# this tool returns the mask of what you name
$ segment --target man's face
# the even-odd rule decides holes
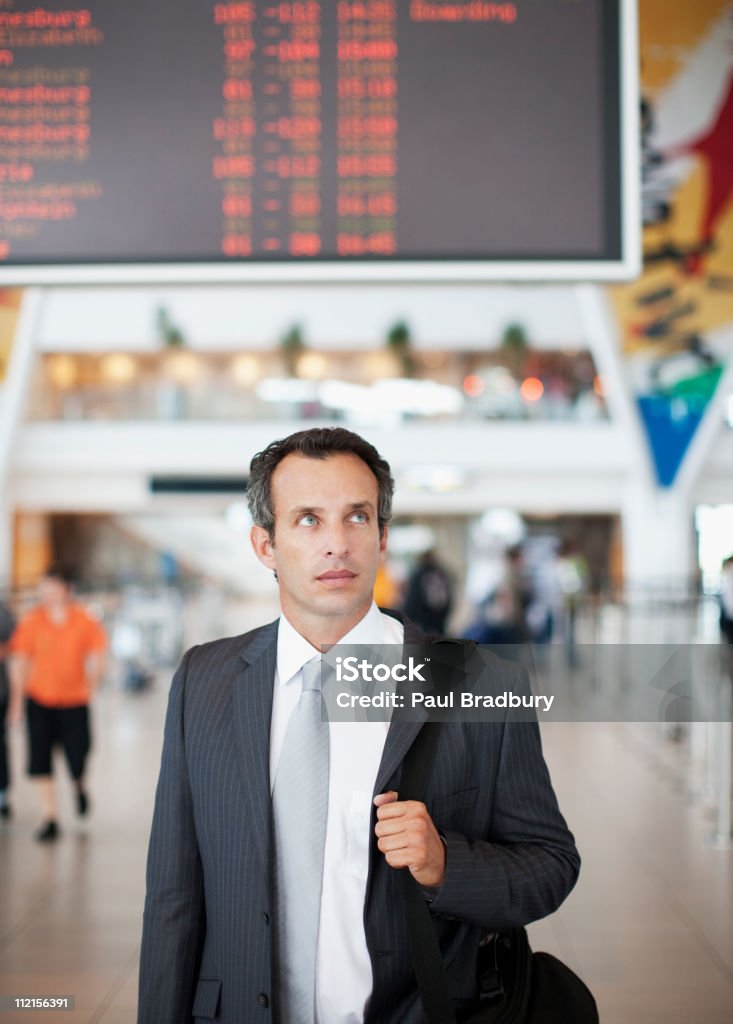
[[[263,563],[277,572],[282,610],[292,624],[302,632],[301,624],[329,619],[329,626],[342,622],[345,632],[361,619],[370,606],[377,569],[385,554],[387,531],[380,537],[377,518],[378,486],[375,476],[364,462],[354,454],[336,454],[324,459],[310,459],[298,454],[289,454],[275,469],[270,484],[275,517],[274,543],[262,527],[252,527],[252,542],[256,553]]]
[[[38,588],[39,602],[44,607],[56,607],[66,602],[69,597],[69,589],[66,583],[59,579],[51,577],[44,577],[39,581]]]

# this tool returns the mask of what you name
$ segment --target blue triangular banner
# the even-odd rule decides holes
[[[668,487],[672,485],[692,439],[704,415],[705,404],[697,401],[691,402],[680,396],[648,395],[638,397],[638,405],[647,431],[658,481],[661,486]]]

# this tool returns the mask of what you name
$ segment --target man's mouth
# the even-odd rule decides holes
[[[356,576],[356,573],[344,569],[342,570],[330,570],[316,577],[319,581],[328,582],[348,581]]]

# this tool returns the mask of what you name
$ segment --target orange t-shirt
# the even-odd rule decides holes
[[[31,663],[26,688],[27,695],[47,707],[71,707],[88,703],[90,698],[85,666],[86,659],[91,652],[105,650],[106,637],[102,626],[79,605],[71,604],[65,623],[55,623],[42,607],[36,608],[21,620],[11,640],[11,652],[26,656]]]

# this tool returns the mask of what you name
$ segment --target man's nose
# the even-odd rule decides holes
[[[335,527],[329,531],[326,544],[326,555],[329,557],[344,557],[348,552],[348,541],[345,529],[342,527]]]

